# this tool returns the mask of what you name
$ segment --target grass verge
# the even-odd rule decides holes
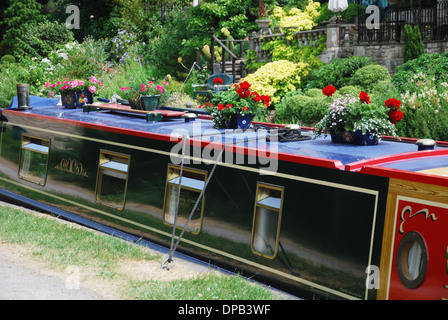
[[[150,264],[160,266],[161,256],[150,252],[146,248],[69,223],[63,222],[46,215],[42,215],[18,208],[7,206],[0,206],[0,241],[21,246],[34,259],[57,271],[61,271],[70,266],[77,266],[88,279],[102,282],[117,293],[114,296],[120,299],[145,300],[153,299],[162,300],[194,300],[198,299],[211,300],[264,300],[277,299],[278,297],[264,287],[236,276],[223,275],[212,272],[194,274],[187,279],[178,279],[172,280],[162,279],[157,275],[164,270],[158,270],[151,276],[135,276],[138,272],[125,266],[140,265],[144,269],[148,269]]]

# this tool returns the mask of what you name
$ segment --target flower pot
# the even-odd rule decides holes
[[[331,138],[333,143],[343,143],[359,145],[377,145],[378,143],[378,138],[372,135],[368,132],[365,133],[367,134],[363,134],[361,130],[358,130],[354,132],[352,131],[343,131],[340,133],[336,133],[332,132],[331,134]]]
[[[156,109],[158,106],[160,95],[153,95],[143,96],[139,94],[135,94],[129,98],[129,103],[132,109],[150,111]]]
[[[233,114],[231,117],[230,121],[226,121],[222,123],[219,126],[219,128],[224,129],[246,129],[250,127],[251,120],[253,116],[251,115],[247,115]]]
[[[65,108],[69,108],[72,109],[81,107],[86,104],[90,104],[93,103],[93,96],[91,92],[86,89],[80,92],[78,91],[64,90],[61,94],[61,98],[62,104]]]
[[[142,109],[148,111],[157,109],[160,97],[160,95],[150,95],[148,96],[143,96],[141,97],[141,101]]]
[[[269,19],[258,19],[254,22],[256,22],[259,28],[262,32],[263,33],[267,33],[269,30],[269,26],[271,22],[271,20]]]
[[[250,124],[252,119],[252,115],[239,115],[236,117],[237,127],[237,128],[242,129],[246,129],[250,127]]]

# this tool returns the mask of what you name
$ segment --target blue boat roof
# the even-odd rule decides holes
[[[249,130],[244,132],[219,130],[213,128],[212,120],[205,119],[198,119],[187,123],[184,118],[176,118],[165,121],[148,122],[145,117],[141,117],[107,111],[84,112],[82,108],[74,109],[68,109],[61,106],[56,106],[58,100],[54,99],[31,96],[30,101],[32,109],[21,111],[27,113],[100,125],[164,135],[176,135],[180,136],[187,135],[191,138],[226,143],[235,143],[242,144],[246,147],[258,148],[262,147],[288,155],[295,155],[340,162],[342,168],[347,164],[404,153],[417,151],[417,146],[412,143],[406,143],[394,141],[381,140],[378,145],[370,146],[361,146],[332,142],[330,137],[291,142],[277,142],[265,140],[267,132],[263,131],[257,132]],[[429,166],[434,168],[434,164],[426,164],[422,159],[417,163],[408,165],[406,170],[420,170]],[[16,108],[17,102],[16,96],[10,105],[10,109]],[[448,160],[446,155],[439,160],[445,165]],[[303,135],[313,136],[313,133],[302,130]],[[403,168],[402,163],[394,165]],[[259,142],[263,140],[263,146]]]

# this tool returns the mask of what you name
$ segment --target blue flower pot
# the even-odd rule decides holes
[[[64,90],[61,94],[61,101],[63,106],[70,109],[79,108],[85,105],[85,104],[89,104],[93,103],[93,96],[91,92],[86,89],[82,91],[81,92],[68,90]]]
[[[378,145],[378,138],[372,135],[368,132],[365,133],[367,134],[363,134],[361,130],[358,130],[354,132],[352,131],[344,131],[340,133],[331,133],[331,136],[332,142],[337,143],[343,143],[359,145]]]

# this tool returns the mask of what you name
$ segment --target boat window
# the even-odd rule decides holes
[[[35,183],[42,186],[46,185],[50,145],[50,140],[24,135],[22,135],[19,162],[19,178],[25,180]]]
[[[128,155],[119,154],[101,150],[100,152],[96,190],[96,202],[121,210],[124,209],[127,187],[130,161],[130,156]]]
[[[182,178],[180,178],[180,167],[169,164],[168,167],[166,183],[164,207],[164,214],[163,218],[165,224],[173,226],[176,213],[176,209],[178,206],[178,212],[176,222],[176,228],[183,229],[201,193],[204,188],[207,175],[207,172],[183,167]],[[203,196],[197,206],[185,230],[193,234],[199,234],[202,224],[202,220],[204,205],[204,196]],[[180,194],[179,191],[179,181],[180,183]]]
[[[255,254],[262,256],[269,259],[274,259],[277,253],[279,241],[279,234],[282,208],[284,188],[260,183],[258,183],[255,201],[251,244],[252,250]]]
[[[399,244],[397,251],[397,255],[396,259],[397,263],[397,270],[400,280],[404,286],[410,289],[414,289],[420,286],[424,279],[426,274],[428,259],[426,244],[422,236],[418,232],[412,231],[404,235]]]

